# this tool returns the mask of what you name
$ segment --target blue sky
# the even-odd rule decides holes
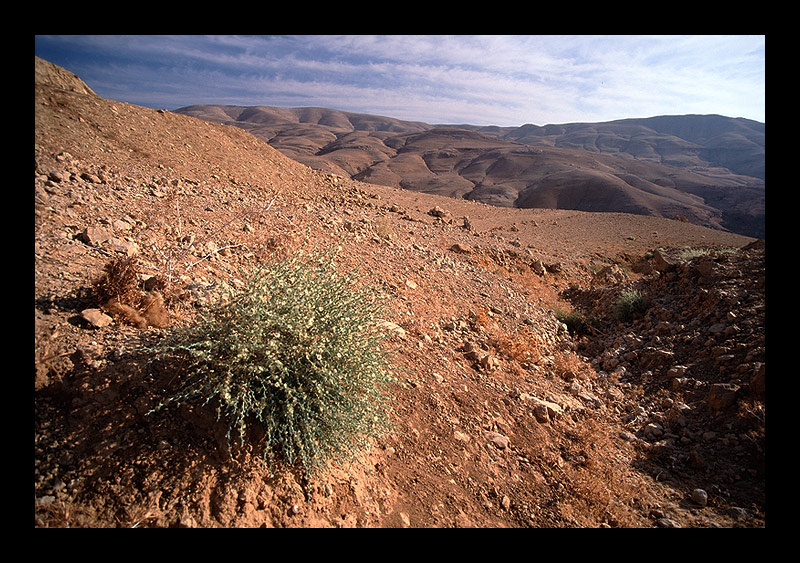
[[[441,35],[259,36],[70,36],[35,36],[35,54],[75,73],[102,97],[148,107],[172,109],[194,104],[264,105],[286,107],[316,106],[421,121],[433,124],[517,125],[608,121],[622,118],[685,114],[719,114],[765,122],[765,36],[445,36]]]

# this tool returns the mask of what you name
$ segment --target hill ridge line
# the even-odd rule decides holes
[[[593,211],[624,211],[671,218],[682,217],[693,223],[763,238],[765,234],[764,129],[746,127],[747,120],[706,115],[633,118],[603,123],[508,127],[432,124],[324,108],[279,108],[268,106],[193,105],[173,111],[239,127],[259,137],[289,157],[310,167],[363,181],[510,207],[549,207]],[[689,205],[682,194],[690,194],[704,201],[703,205]],[[219,113],[219,108],[236,108],[235,116],[245,115],[246,120]],[[503,163],[499,168],[486,164],[488,155]],[[466,132],[471,136],[459,138],[459,131]],[[645,206],[636,202],[651,199]]]

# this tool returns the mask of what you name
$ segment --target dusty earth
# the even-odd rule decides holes
[[[447,126],[405,121],[383,116],[351,113],[328,108],[280,108],[264,106],[197,105],[173,110],[177,113],[243,128],[289,157],[312,168],[366,182],[508,207],[533,208],[566,208],[594,212],[620,212],[671,218],[680,215],[695,224],[727,230],[752,237],[764,237],[764,124],[719,116],[687,115],[602,123],[509,127]]]
[[[310,170],[239,129],[99,98],[68,73],[38,61],[35,100],[35,527],[765,527],[764,242],[677,221],[629,215],[501,208],[362,183]],[[341,269],[356,269],[390,297],[391,352],[403,382],[394,389],[395,430],[354,462],[307,482],[290,468],[269,472],[243,448],[228,449],[218,437],[218,424],[201,413],[167,409],[149,415],[161,392],[140,348],[177,324],[189,321],[225,289],[238,287],[251,266],[298,250],[341,245]],[[117,257],[135,257],[144,286],[149,276],[168,276],[166,318],[130,321],[101,312],[92,284]],[[637,288],[647,299],[647,309],[623,321],[614,316],[614,304],[623,289]],[[586,319],[584,326],[560,321]]]

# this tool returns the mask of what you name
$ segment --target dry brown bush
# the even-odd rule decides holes
[[[103,275],[94,281],[92,288],[101,308],[120,322],[143,328],[148,326],[165,327],[169,322],[169,314],[164,303],[164,298],[160,290],[164,288],[164,283],[157,278],[152,281],[148,280],[147,292],[140,281],[139,268],[135,257],[129,258],[118,258],[105,265]]]
[[[517,331],[510,333],[506,332],[500,324],[493,319],[488,309],[484,307],[478,310],[470,312],[469,322],[474,330],[480,330],[486,333],[490,344],[498,354],[520,362],[535,362],[541,355],[540,343],[534,332],[527,327],[523,327]]]
[[[567,435],[572,438],[574,451],[567,455],[569,462],[564,465],[563,479],[569,486],[568,504],[579,525],[595,525],[599,522],[608,527],[637,527],[636,511],[622,509],[622,500],[628,498],[646,499],[650,494],[640,481],[628,477],[619,473],[627,464],[620,464],[617,458],[619,450],[611,441],[607,427],[601,422],[588,418]]]
[[[573,352],[569,350],[565,350],[555,354],[554,357],[553,367],[554,373],[563,379],[570,380],[579,377],[592,375],[594,372],[593,368]]]
[[[511,334],[503,334],[493,339],[493,344],[499,353],[520,362],[534,362],[540,357],[540,345],[534,333],[527,327],[523,327],[518,332]]]

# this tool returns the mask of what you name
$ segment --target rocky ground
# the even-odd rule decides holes
[[[670,219],[566,211],[505,209],[356,182],[300,166],[242,130],[102,99],[52,70],[37,75],[35,99],[35,527],[765,527],[765,259],[763,242]],[[295,251],[341,245],[340,268],[356,270],[390,297],[391,351],[404,381],[394,391],[396,430],[353,463],[308,483],[289,470],[270,473],[244,451],[230,452],[218,438],[217,424],[195,412],[166,410],[148,414],[160,397],[141,346],[202,311],[221,293],[239,287],[250,267]],[[135,257],[143,285],[153,275],[167,278],[163,315],[124,315],[101,308],[92,284],[117,257]],[[615,306],[625,290],[638,290],[644,306],[621,319]]]

